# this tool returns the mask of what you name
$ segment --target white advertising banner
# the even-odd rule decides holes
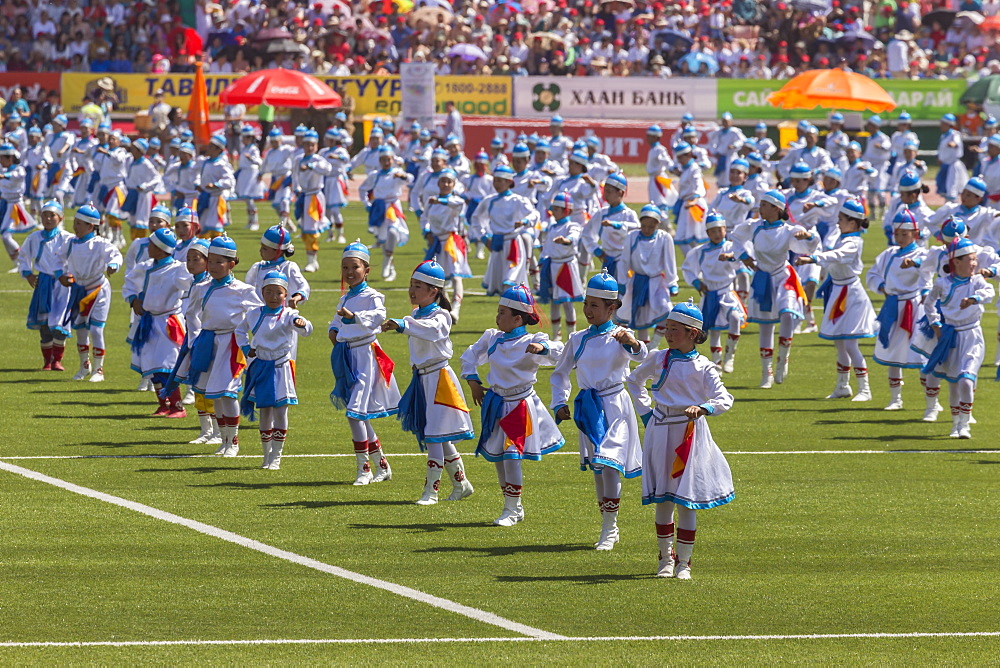
[[[582,118],[639,119],[657,121],[679,120],[684,114],[690,112],[700,119],[715,118],[717,114],[717,87],[714,79],[682,78],[665,79],[641,77],[514,77],[514,116],[521,118],[546,117],[558,114],[566,118]]]
[[[435,67],[433,63],[402,63],[400,69],[401,97],[402,102],[401,113],[403,122],[408,125],[411,121],[417,121],[424,127],[433,127],[433,122],[435,110]]]

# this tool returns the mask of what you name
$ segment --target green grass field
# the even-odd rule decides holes
[[[692,582],[657,579],[653,510],[640,506],[640,481],[626,481],[620,521],[623,539],[611,553],[592,550],[600,528],[590,473],[579,472],[576,431],[564,422],[564,451],[525,466],[525,522],[507,530],[490,525],[503,506],[492,464],[467,455],[467,471],[478,492],[464,501],[417,507],[425,468],[414,439],[391,418],[375,422],[395,472],[391,482],[357,488],[347,421],[327,400],[332,384],[326,328],[340,294],[339,247],[324,244],[319,274],[310,275],[314,297],[301,309],[318,331],[299,345],[299,407],[292,409],[286,454],[280,472],[260,470],[256,429],[244,420],[241,459],[211,458],[215,446],[187,445],[197,433],[197,421],[152,419],[153,394],[135,392],[138,377],[128,369],[127,310],[114,277],[116,299],[108,327],[107,383],[72,383],[77,358],[70,347],[64,373],[42,372],[36,335],[23,328],[29,289],[17,276],[1,274],[0,346],[8,352],[0,370],[4,441],[0,449],[0,662],[6,665],[67,663],[518,664],[633,665],[995,663],[1000,651],[1000,530],[990,509],[998,498],[997,397],[992,368],[983,368],[972,441],[950,440],[947,410],[936,424],[921,423],[923,396],[915,372],[906,372],[905,411],[889,413],[885,369],[872,365],[873,402],[823,401],[835,382],[834,347],[813,334],[796,337],[788,382],[760,391],[755,325],[748,327],[727,385],[736,398],[734,409],[710,424],[733,469],[738,498],[723,508],[700,512]],[[453,340],[459,353],[493,323],[496,299],[483,297],[473,278]],[[372,283],[387,294],[390,317],[408,314],[405,279],[423,254],[418,240],[401,250],[395,284]],[[155,509],[152,515],[27,477],[13,466]],[[382,345],[396,361],[400,386],[409,382],[405,336],[382,335]],[[238,276],[257,258],[258,234],[244,231],[240,214],[232,232],[244,253]],[[349,208],[349,237],[366,239],[358,205]],[[885,242],[878,231],[867,236],[869,264]],[[984,323],[991,361],[996,320],[992,307]],[[398,585],[444,599],[445,603],[399,594]],[[395,586],[361,583],[339,575],[357,573]],[[548,373],[541,373],[537,390],[548,401]],[[218,529],[243,538],[220,540]]]

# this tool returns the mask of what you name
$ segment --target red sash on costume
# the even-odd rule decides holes
[[[523,454],[526,439],[532,432],[530,416],[526,401],[522,399],[512,411],[498,421],[498,423],[505,435],[507,441],[517,449],[518,453]]]
[[[671,478],[678,478],[683,474],[693,445],[694,421],[689,421],[686,426],[683,441],[675,450],[676,455],[672,467]]]
[[[388,387],[394,370],[394,363],[379,345],[376,341],[371,344],[375,358],[379,368],[382,378]]]

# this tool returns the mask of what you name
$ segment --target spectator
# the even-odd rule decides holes
[[[13,113],[17,113],[23,117],[30,116],[30,108],[28,103],[24,96],[25,89],[21,86],[13,86],[10,93],[10,97],[3,107],[3,117],[9,116]]]

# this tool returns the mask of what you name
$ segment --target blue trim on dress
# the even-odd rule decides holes
[[[475,438],[474,431],[470,430],[454,435],[446,436],[428,437],[424,438],[426,443],[441,443],[456,440],[470,440]]]
[[[239,398],[239,389],[236,393],[230,392],[224,392],[208,394],[206,393],[202,393],[205,399],[209,399],[213,400],[219,398],[224,398],[222,397],[237,399]],[[240,389],[241,391],[242,387],[241,385]],[[197,392],[197,389],[194,390]]]
[[[604,467],[615,469],[627,479],[639,477],[643,474],[641,467],[637,470],[630,472],[626,472],[623,467],[612,461],[602,457],[596,454],[592,459],[588,457],[588,464],[580,464],[581,471],[591,470],[596,474],[600,474]]]
[[[688,508],[694,510],[708,509],[727,504],[735,499],[735,491],[724,498],[704,503],[696,503],[669,493],[661,496],[644,496],[642,500],[642,505],[647,505],[655,503],[671,502]]]
[[[963,379],[967,379],[975,383],[977,382],[977,375],[969,373],[962,373],[953,378],[941,372],[934,371],[932,372],[935,377],[945,380],[951,383],[956,383]]]
[[[918,369],[923,367],[923,364],[917,363],[902,363],[904,364],[886,362],[879,359],[877,356],[873,355],[871,359],[877,363],[884,366],[891,367],[907,369]]]
[[[507,460],[521,460],[540,461],[543,455],[549,454],[562,448],[565,443],[565,439],[560,439],[557,443],[541,450],[540,454],[521,454],[516,451],[512,452],[505,452],[500,456],[491,455],[482,448],[478,448],[476,452],[476,456],[483,456],[486,460],[494,463]]]
[[[348,418],[365,421],[375,419],[393,416],[398,414],[398,408],[397,408],[377,413],[369,413],[363,414],[348,410],[345,414]]]
[[[863,334],[855,335],[833,336],[825,335],[821,333],[818,334],[819,338],[827,340],[839,340],[862,339],[875,338],[877,334]]]

